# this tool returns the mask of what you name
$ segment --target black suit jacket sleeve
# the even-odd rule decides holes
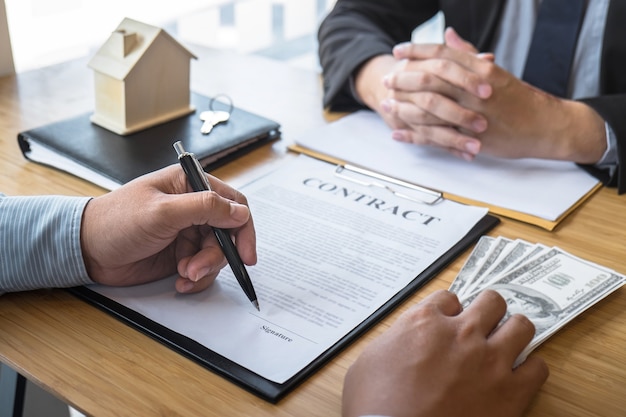
[[[435,0],[423,1],[407,0],[338,0],[334,8],[321,24],[318,33],[320,62],[323,69],[324,91],[324,107],[332,111],[351,111],[364,107],[352,94],[351,81],[352,76],[363,63],[372,57],[385,54],[391,54],[392,49],[396,44],[410,40],[413,29],[433,16],[439,11],[439,2]]]
[[[610,3],[605,26],[601,61],[600,84],[600,96],[580,100],[595,110],[609,125],[615,133],[617,141],[618,169],[612,177],[593,166],[582,166],[587,170],[608,185],[617,187],[619,194],[626,192],[626,118],[623,114],[626,110],[626,73],[624,69],[626,62],[626,26],[624,22],[626,15],[626,2],[622,0],[612,0]]]

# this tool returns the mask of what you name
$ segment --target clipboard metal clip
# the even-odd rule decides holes
[[[443,200],[443,193],[423,187],[407,182],[390,177],[355,166],[347,164],[341,164],[336,166],[335,176],[360,185],[370,187],[379,187],[387,190],[396,196],[405,199],[422,204],[433,205]],[[391,183],[417,192],[425,196],[423,198],[417,198],[397,191],[385,183]],[[374,178],[384,182],[383,183],[372,181],[363,181],[346,173],[347,172],[355,173],[370,178]]]

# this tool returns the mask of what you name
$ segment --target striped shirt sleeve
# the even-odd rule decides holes
[[[44,196],[21,196],[11,197],[0,194],[0,293],[22,291],[43,288],[78,286],[93,283],[87,273],[83,259],[80,241],[80,230],[83,211],[90,198],[84,197]]]

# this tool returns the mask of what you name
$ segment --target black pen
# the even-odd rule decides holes
[[[236,247],[227,231],[223,229],[213,227],[213,229],[219,244],[237,280],[248,298],[259,312],[260,310],[256,294],[250,278],[244,264],[239,255]],[[193,153],[185,151],[181,142],[177,141],[173,146],[178,155],[178,159],[185,173],[192,188],[195,192],[206,191],[211,191],[211,187],[206,175],[201,165]]]

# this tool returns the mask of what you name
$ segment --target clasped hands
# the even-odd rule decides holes
[[[603,119],[590,107],[580,102],[558,98],[527,84],[494,63],[494,55],[489,53],[480,54],[473,45],[464,40],[452,29],[448,28],[445,33],[445,45],[402,43],[393,48],[393,55],[382,55],[367,62],[358,73],[355,82],[357,92],[367,105],[380,113],[387,124],[393,129],[392,138],[398,141],[443,148],[466,160],[473,160],[479,153],[508,158],[520,158],[529,157],[566,160],[582,163],[596,163],[606,151],[606,136]]]

